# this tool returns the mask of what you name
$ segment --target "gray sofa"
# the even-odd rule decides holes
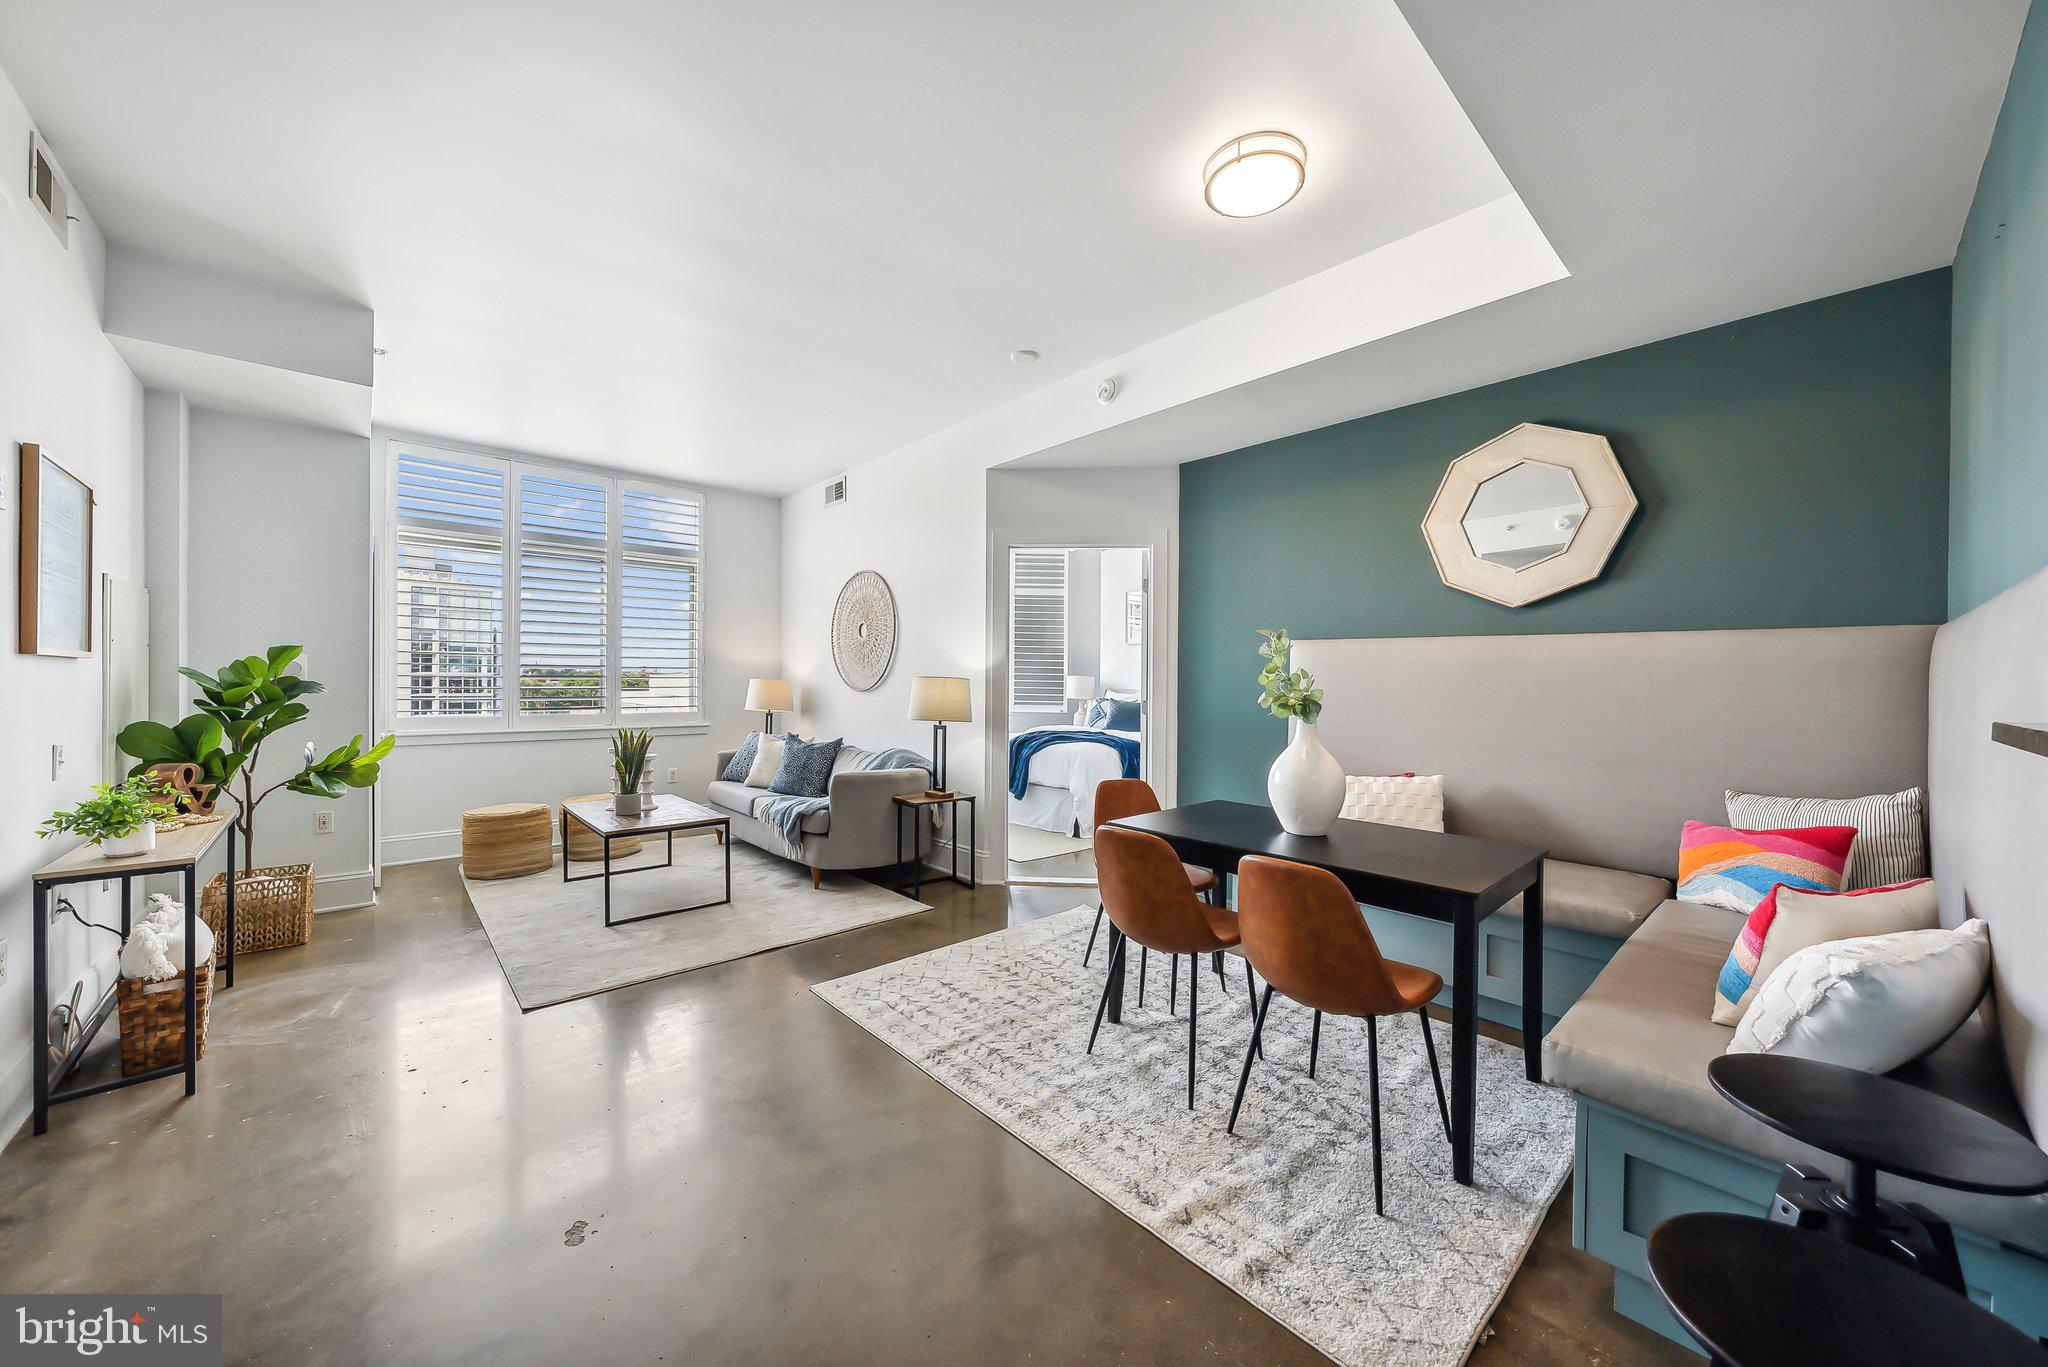
[[[724,750],[717,755],[707,793],[707,804],[730,818],[733,837],[809,867],[815,888],[826,871],[879,868],[893,864],[902,853],[923,860],[936,842],[934,825],[922,812],[900,817],[894,796],[926,791],[931,777],[922,769],[861,770],[860,765],[873,753],[850,745],[841,748],[827,787],[828,806],[804,819],[800,844],[791,845],[775,828],[753,816],[758,802],[775,795],[769,791],[720,778],[736,750]],[[898,820],[902,820],[904,844],[898,844]]]

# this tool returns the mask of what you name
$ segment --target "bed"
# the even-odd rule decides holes
[[[1091,837],[1093,832],[1093,798],[1096,785],[1108,779],[1139,776],[1141,769],[1141,732],[1104,726],[1082,727],[1066,724],[1028,728],[1010,737],[1010,822],[1068,836]]]

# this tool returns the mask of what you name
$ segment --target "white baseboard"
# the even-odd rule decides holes
[[[373,870],[364,869],[347,873],[316,875],[314,909],[316,914],[377,905],[377,895]]]
[[[381,865],[388,867],[460,857],[460,833],[458,829],[384,836],[380,843]]]

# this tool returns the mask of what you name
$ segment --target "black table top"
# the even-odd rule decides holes
[[[1902,1364],[1967,1363],[1983,1366],[2048,1363],[2048,1353],[2017,1328],[1934,1280],[1885,1258],[1824,1234],[1745,1215],[1698,1213],[1677,1216],[1656,1227],[1647,1242],[1651,1281],[1687,1330],[1704,1348],[1739,1367]]]
[[[1946,1097],[1882,1076],[1815,1060],[1763,1054],[1736,1054],[1715,1058],[1707,1070],[1713,1087],[1745,1113],[1804,1143],[1874,1169],[1957,1190],[2015,1196],[2048,1191],[2048,1155],[2024,1134]]]
[[[1306,837],[1287,834],[1270,807],[1213,800],[1107,823],[1147,832],[1172,840],[1189,840],[1246,854],[1260,854],[1325,868],[1340,874],[1351,873],[1479,897],[1541,863],[1546,851],[1537,847],[1361,821],[1339,820],[1328,836]]]

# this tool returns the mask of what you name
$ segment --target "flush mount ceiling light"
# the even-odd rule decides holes
[[[1040,359],[1040,353],[1033,349],[1026,348],[1016,350],[1010,353],[1009,359],[1014,363],[1021,365],[1029,365]]]
[[[1280,131],[1263,131],[1240,136],[1225,143],[1208,160],[1204,168],[1205,201],[1212,210],[1226,217],[1247,218],[1267,214],[1289,203],[1300,191],[1305,181],[1306,149],[1300,139]]]

